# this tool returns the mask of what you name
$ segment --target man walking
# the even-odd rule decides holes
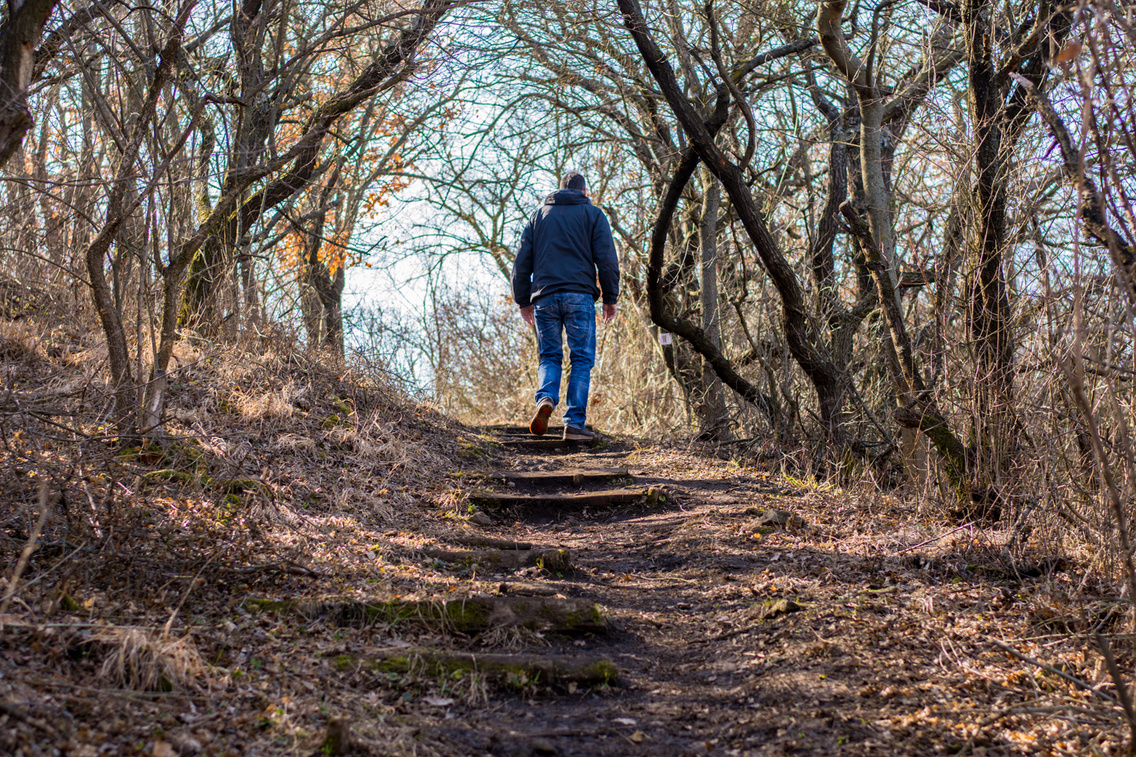
[[[559,190],[549,195],[524,228],[512,274],[513,295],[525,322],[536,327],[540,362],[535,414],[530,424],[531,433],[543,436],[558,400],[562,371],[562,333],[567,336],[571,368],[567,383],[564,440],[589,441],[596,436],[585,427],[591,371],[594,363],[596,344],[595,302],[602,295],[605,323],[616,317],[619,280],[618,262],[609,223],[603,212],[588,200],[585,177],[570,171],[561,181]]]

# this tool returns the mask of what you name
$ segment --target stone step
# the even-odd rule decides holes
[[[623,488],[572,494],[521,494],[490,492],[483,491],[471,493],[469,497],[469,503],[488,509],[503,508],[544,509],[553,508],[558,511],[583,509],[590,507],[606,507],[629,504],[658,504],[666,500],[667,494],[664,489],[653,487],[627,487]]]
[[[521,486],[534,488],[545,487],[580,486],[587,484],[607,482],[624,479],[632,479],[627,468],[604,468],[602,469],[565,469],[553,471],[533,471],[529,472],[507,471],[500,471],[490,474],[490,478],[502,480]]]

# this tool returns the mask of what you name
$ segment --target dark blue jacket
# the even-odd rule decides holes
[[[597,299],[602,295],[604,304],[615,304],[618,298],[619,272],[617,256],[609,223],[602,210],[592,205],[584,193],[576,190],[562,189],[549,195],[542,207],[535,212],[524,229],[512,272],[513,297],[518,306],[526,307],[541,296],[558,292],[588,293]]]

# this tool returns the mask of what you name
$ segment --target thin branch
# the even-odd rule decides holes
[[[1120,705],[1117,699],[1082,680],[1051,666],[1045,664],[1035,659],[1022,654],[1010,647],[996,640],[990,640],[995,646],[1022,661],[1033,665],[1047,672],[1057,676],[1082,689],[1090,692],[1114,704]]]
[[[1080,152],[1074,143],[1062,119],[1056,112],[1044,93],[1040,92],[1027,78],[1019,74],[1011,74],[1011,78],[1027,93],[1027,98],[1041,116],[1052,133],[1061,151],[1064,172],[1078,192],[1080,199],[1080,212],[1086,231],[1107,248],[1120,276],[1121,282],[1132,303],[1136,303],[1136,249],[1111,227],[1106,217],[1105,204],[1094,182],[1083,169]]]

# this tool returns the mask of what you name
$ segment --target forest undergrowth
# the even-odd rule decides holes
[[[327,367],[282,340],[228,347],[184,340],[176,356],[164,434],[156,440],[123,444],[100,414],[109,397],[98,347],[65,321],[42,314],[0,322],[3,394],[0,398],[0,752],[19,755],[468,754],[1123,754],[1130,748],[1118,697],[1092,634],[1106,634],[1121,671],[1136,661],[1128,607],[1116,586],[1086,570],[1090,557],[1064,545],[1035,543],[1006,555],[1007,524],[959,524],[910,491],[882,491],[867,482],[825,483],[744,448],[642,441],[610,433],[601,447],[556,457],[517,453],[484,428],[465,427],[391,392],[382,377]],[[654,494],[635,504],[581,512],[488,513],[471,500],[496,471],[589,471],[597,465],[615,465]],[[435,609],[515,595],[596,602],[605,634],[574,637],[493,618],[476,630],[421,621]],[[422,649],[449,655],[602,653],[606,672],[600,681],[432,667]],[[552,570],[439,560],[437,547],[480,539],[525,540],[562,549],[574,562]]]

